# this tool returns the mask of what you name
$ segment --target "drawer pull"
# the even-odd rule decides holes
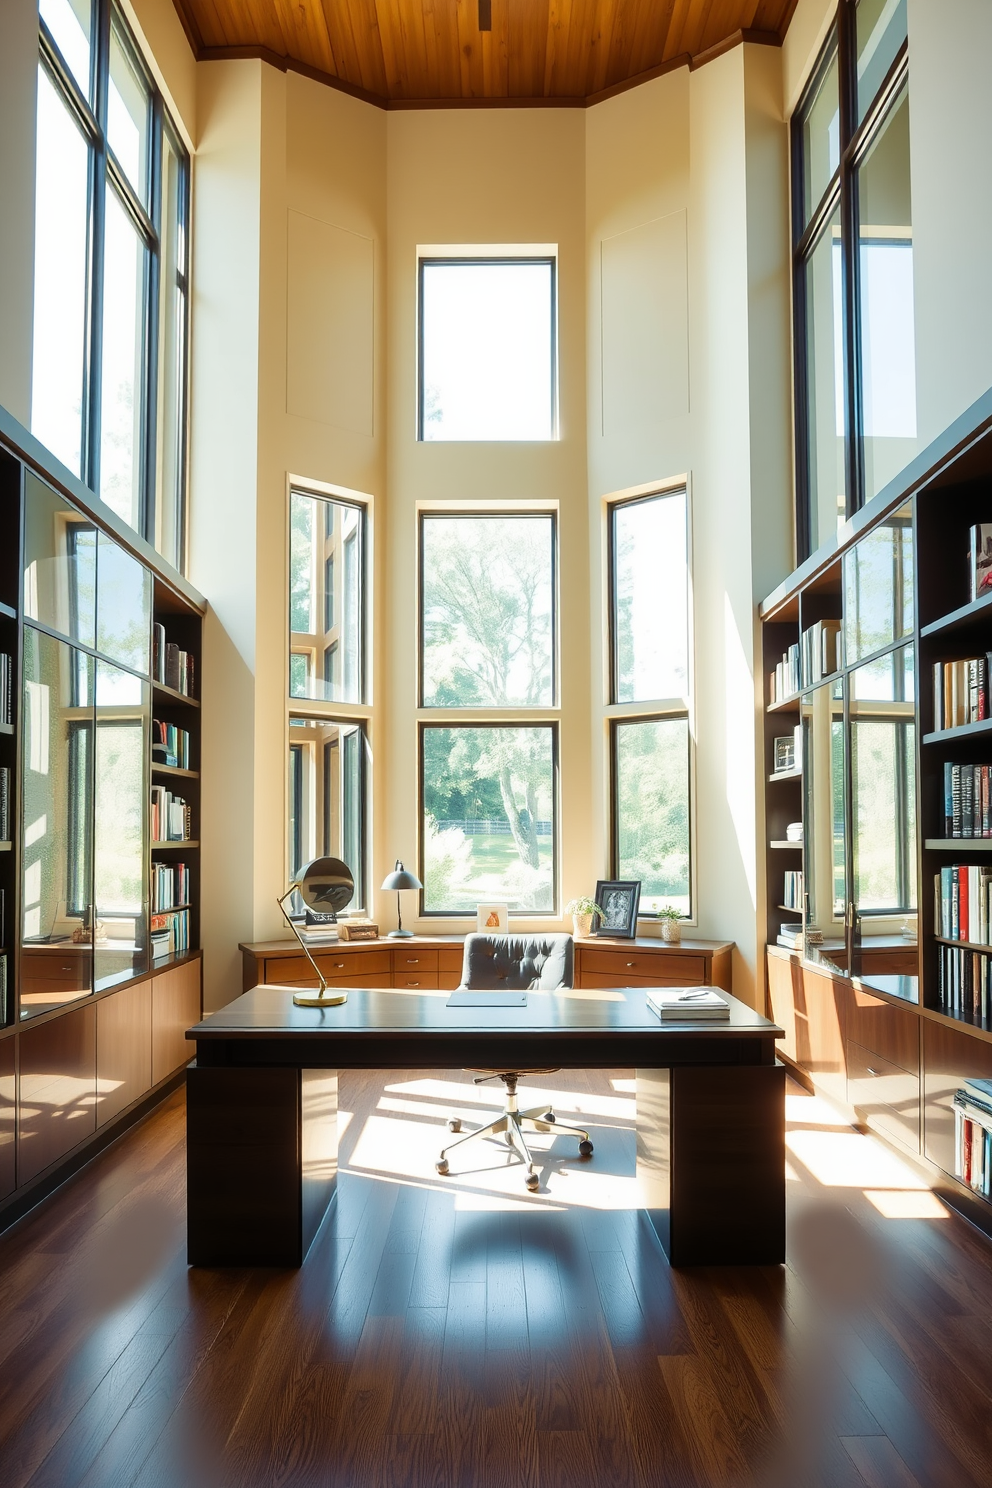
[[[346,963],[342,963],[338,962],[340,963],[335,963],[335,967],[338,969],[344,969]]]
[[[880,1076],[880,1071],[870,1066],[866,1066],[867,1073],[873,1076]]]
[[[419,958],[408,958],[408,965],[419,964]]]
[[[409,987],[419,987],[420,984],[419,981],[408,981],[406,985]]]
[[[626,964],[627,969],[628,968],[633,968],[635,964],[634,962],[630,961],[629,960]]]

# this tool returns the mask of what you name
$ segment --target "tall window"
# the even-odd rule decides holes
[[[669,905],[692,917],[690,841],[690,781],[687,500],[684,489],[616,502],[609,507],[611,686],[609,715],[612,780],[612,869],[615,877],[641,881],[640,915],[649,916]]]
[[[359,502],[296,489],[290,493],[289,654],[289,779],[287,866],[291,878],[316,856],[335,856],[347,863],[356,884],[350,912],[368,907],[367,823],[369,764],[369,713],[365,674],[365,618],[367,603],[365,564],[366,507]]]
[[[419,396],[418,437],[425,441],[541,441],[556,438],[556,298],[554,257],[420,259],[419,268]]]
[[[550,512],[454,513],[426,512],[421,515],[420,654],[421,871],[424,914],[473,914],[478,903],[490,899],[509,904],[511,913],[557,913],[557,804],[556,519]]]
[[[189,161],[122,15],[110,0],[40,0],[40,52],[38,85],[34,312],[31,427],[51,451],[177,568],[183,561],[186,447]]]
[[[837,20],[793,120],[793,207],[797,460],[797,557],[799,561],[837,533],[838,526],[902,470],[916,451],[916,388],[906,0],[840,0]]]

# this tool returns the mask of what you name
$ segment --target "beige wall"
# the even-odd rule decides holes
[[[30,416],[33,297],[35,133],[38,46],[36,0],[4,0],[0,7],[0,220],[0,404],[26,425]]]

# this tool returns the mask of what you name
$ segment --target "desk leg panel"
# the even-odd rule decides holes
[[[637,1170],[643,1201],[672,1265],[733,1264],[780,1264],[785,1259],[785,1072],[782,1065],[715,1069],[694,1067],[637,1071]]]
[[[187,1215],[189,1264],[209,1266],[296,1266],[301,1265],[334,1194],[337,1168],[337,1073],[325,1070],[200,1068],[193,1064],[187,1072]]]

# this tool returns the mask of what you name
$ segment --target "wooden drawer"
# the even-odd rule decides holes
[[[438,968],[440,972],[447,973],[454,972],[460,977],[463,964],[464,952],[461,946],[440,947],[437,952],[438,958]]]
[[[378,973],[372,973],[347,976],[329,977],[324,973],[328,988],[364,988],[381,990],[388,989],[390,982]],[[317,983],[312,970],[308,968],[310,972],[309,977],[289,978],[280,978],[278,985],[289,987],[316,989]]]
[[[458,970],[447,970],[441,969],[438,974],[437,984],[440,989],[454,990],[459,987],[461,983],[460,964]]]
[[[920,1082],[918,1073],[912,1073],[849,1039],[847,1045],[848,1101],[862,1113],[870,1125],[893,1137],[915,1152],[919,1152],[920,1120]]]
[[[371,950],[341,953],[324,951],[313,955],[322,975],[329,981],[344,979],[345,984],[389,986],[391,977],[391,959],[389,950]],[[265,982],[291,984],[313,980],[313,970],[305,955],[265,959]],[[371,983],[359,982],[355,978],[378,974],[379,981]]]
[[[701,978],[697,976],[692,978],[657,975],[650,977],[643,977],[628,975],[625,980],[615,976],[584,972],[578,984],[582,989],[616,989],[624,987],[679,987],[701,984]]]
[[[701,984],[705,981],[706,957],[683,954],[660,952],[656,953],[634,950],[628,952],[583,947],[579,955],[580,985],[600,986],[647,985],[684,985]],[[603,977],[611,977],[612,981],[603,981]],[[589,980],[590,976],[598,977],[597,981]]]
[[[75,983],[80,989],[89,990],[91,978],[92,952],[91,947],[77,948],[68,945],[64,950],[24,947],[21,952],[20,971],[22,981],[67,981]]]
[[[412,948],[408,950],[393,949],[392,954],[392,969],[395,983],[399,985],[399,978],[419,977],[427,973],[437,973],[439,966],[439,950],[433,949]]]
[[[847,1033],[849,1039],[863,1048],[873,1051],[891,1063],[915,1074],[920,1071],[919,1040],[919,1015],[913,1011],[901,1009],[860,989],[852,989],[848,1008]]]
[[[439,988],[439,975],[437,971],[418,971],[415,967],[408,973],[402,973],[394,974],[392,987],[399,989],[414,989],[421,988],[427,990]]]

